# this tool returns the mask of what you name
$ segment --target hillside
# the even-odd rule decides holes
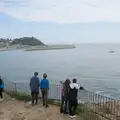
[[[25,37],[21,38],[18,38],[14,39],[11,43],[12,45],[16,44],[25,45],[29,45],[33,46],[40,45],[45,45],[45,44],[36,38],[34,37]]]

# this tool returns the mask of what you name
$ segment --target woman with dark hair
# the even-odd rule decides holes
[[[62,97],[62,101],[60,111],[61,113],[68,114],[67,110],[68,102],[68,96],[69,90],[70,80],[69,79],[65,79],[67,80],[63,83],[64,82],[60,82],[62,85],[62,93],[61,91]],[[65,102],[65,106],[64,104]]]
[[[4,87],[4,83],[0,75],[0,99],[1,97],[0,101],[3,101],[3,93]]]
[[[64,110],[64,114],[68,114],[67,108],[68,106],[68,99],[69,101],[68,96],[69,92],[70,84],[71,83],[69,79],[67,79],[66,79],[65,84],[64,88],[65,86],[64,91],[64,95],[65,105]]]

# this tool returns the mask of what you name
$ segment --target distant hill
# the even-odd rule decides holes
[[[23,45],[29,45],[33,46],[40,45],[45,45],[45,44],[36,38],[34,37],[25,37],[21,38],[17,38],[12,41],[11,44],[12,45],[18,44]]]

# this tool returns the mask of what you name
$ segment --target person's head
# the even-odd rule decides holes
[[[38,72],[34,72],[34,76],[38,76]]]
[[[69,87],[70,83],[70,80],[68,79],[66,79],[64,84],[65,84],[66,87]]]
[[[43,75],[44,80],[45,79],[47,78],[47,74],[45,72]]]
[[[77,83],[77,79],[75,77],[73,80],[73,83]]]

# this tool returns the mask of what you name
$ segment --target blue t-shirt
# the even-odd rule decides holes
[[[2,85],[1,83],[0,88],[4,88],[4,82],[2,82]]]
[[[49,89],[49,80],[47,79],[42,79],[40,82],[40,88],[42,89],[46,88],[44,89]]]

